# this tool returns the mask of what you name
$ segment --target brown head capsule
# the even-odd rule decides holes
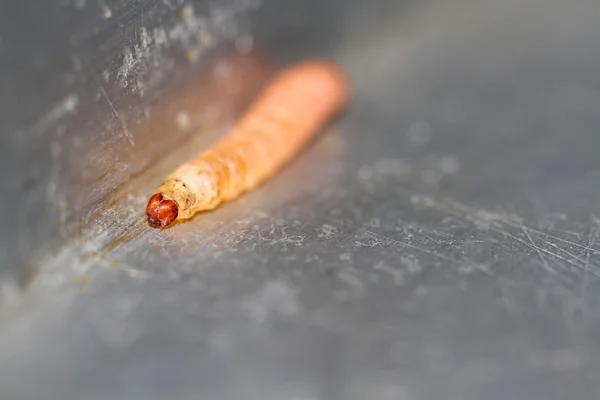
[[[155,193],[150,199],[147,206],[146,211],[148,222],[152,227],[159,228],[163,228],[171,224],[177,218],[179,211],[176,201],[164,199],[162,193]]]

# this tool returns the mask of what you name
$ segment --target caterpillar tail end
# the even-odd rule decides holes
[[[146,212],[149,225],[154,228],[164,228],[172,224],[176,219],[179,213],[179,208],[177,204],[174,200],[169,200],[164,198],[162,193],[155,193],[150,199],[147,205]]]

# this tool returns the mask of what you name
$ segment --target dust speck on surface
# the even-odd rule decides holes
[[[432,207],[436,204],[434,199],[428,196],[414,195],[413,194],[410,198],[411,203],[416,206],[419,206]]]
[[[198,61],[200,57],[201,52],[199,48],[197,47],[191,47],[186,51],[186,56],[188,60],[190,63],[194,63]]]
[[[318,237],[322,239],[330,238],[331,237],[335,234],[336,230],[337,229],[333,226],[328,224],[324,224],[321,226],[321,230],[318,234]]]
[[[300,306],[298,302],[296,290],[287,283],[279,281],[268,282],[257,294],[247,299],[242,305],[243,311],[257,324],[262,324],[273,314],[284,316],[292,316],[299,312]]]
[[[351,270],[342,270],[336,274],[336,278],[344,284],[345,288],[335,291],[334,296],[340,301],[345,301],[353,299],[360,299],[365,297],[366,291],[365,285],[361,279]]]
[[[383,262],[379,262],[373,266],[373,270],[385,272],[390,274],[393,279],[394,283],[399,286],[405,283],[404,271],[390,266]]]
[[[181,111],[177,113],[176,118],[176,123],[179,128],[183,130],[187,129],[190,127],[191,123],[191,119],[189,113],[185,111]]]
[[[79,289],[83,290],[87,289],[90,285],[91,283],[91,279],[89,275],[80,275],[79,276],[75,278],[75,283]]]
[[[411,167],[410,163],[404,160],[400,159],[383,159],[376,162],[374,166],[375,173],[383,175],[390,175],[403,176],[411,174]]]
[[[19,289],[17,282],[10,280],[5,280],[0,283],[0,306],[4,307],[9,308],[18,304],[22,297],[22,293]]]
[[[434,170],[430,169],[425,169],[427,170],[422,171],[421,176],[423,183],[430,185],[434,185],[438,183],[440,179],[440,176],[438,172]]]
[[[102,77],[104,80],[104,81],[108,83],[110,80],[110,71],[108,70],[104,70],[102,73]]]
[[[254,44],[254,40],[252,36],[250,35],[242,35],[235,39],[235,49],[242,53],[249,53],[253,48]]]
[[[227,62],[220,60],[214,68],[212,72],[214,77],[220,79],[226,79],[230,78],[231,74],[231,67]]]
[[[363,180],[368,180],[372,178],[373,176],[373,168],[370,166],[367,165],[360,167],[357,173],[358,179]]]
[[[382,159],[377,161],[372,165],[365,165],[359,168],[357,175],[359,180],[369,180],[373,178],[390,176],[401,177],[407,176],[411,174],[412,168],[411,164],[408,161],[400,159]]]
[[[411,255],[406,255],[408,256],[402,256],[400,259],[401,264],[405,266],[410,274],[415,274],[419,273],[423,271],[423,268],[417,258]]]
[[[537,366],[544,367],[554,370],[564,372],[577,369],[582,365],[584,361],[580,355],[577,352],[570,349],[560,349],[548,353],[548,354],[535,355],[530,358],[530,363]]]
[[[441,172],[447,175],[455,174],[459,170],[460,166],[460,160],[455,156],[451,155],[447,155],[441,157],[439,161],[439,168]]]
[[[413,144],[421,146],[426,144],[430,141],[432,134],[432,128],[430,124],[426,121],[416,121],[411,124],[408,129],[406,134],[408,138]]]
[[[71,141],[73,147],[78,148],[82,147],[84,143],[84,140],[79,136],[74,136]]]
[[[74,112],[78,104],[78,98],[76,95],[72,94],[66,98],[62,104],[66,113],[70,113]]]
[[[148,272],[135,269],[129,267],[126,271],[127,275],[131,278],[138,279],[147,279],[151,276]]]
[[[342,253],[338,256],[340,260],[340,261],[347,262],[351,261],[352,259],[352,253]]]
[[[462,265],[458,268],[458,272],[462,274],[468,274],[476,272],[489,272],[489,268],[484,264],[474,264],[471,263]]]
[[[200,32],[197,38],[197,46],[199,50],[205,50],[214,46],[215,42],[215,38],[212,36],[207,32]]]
[[[229,353],[234,347],[234,339],[229,334],[221,332],[215,332],[210,336],[208,340],[208,344],[210,348],[218,353]]]
[[[181,12],[181,19],[184,24],[188,24],[193,16],[194,14],[194,10],[192,6],[188,4],[189,5],[184,6]]]
[[[105,5],[103,5],[102,8],[102,17],[105,19],[109,19],[113,16],[111,8]]]

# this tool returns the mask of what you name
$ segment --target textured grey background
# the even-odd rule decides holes
[[[427,1],[423,2],[297,1],[253,1],[195,2],[193,14],[177,1],[64,1],[38,3],[4,2],[0,16],[0,95],[2,200],[5,210],[2,237],[2,307],[0,311],[0,398],[5,399],[484,399],[591,399],[600,397],[599,373],[600,163],[597,154],[600,119],[600,4],[595,1]],[[142,222],[145,200],[173,167],[217,136],[236,111],[223,106],[218,124],[199,117],[194,129],[152,129],[158,115],[171,122],[178,109],[161,115],[161,100],[180,97],[180,84],[211,69],[212,62],[232,44],[245,51],[251,46],[269,54],[274,62],[253,77],[257,85],[279,63],[310,56],[328,56],[344,65],[353,83],[354,97],[351,107],[300,159],[267,184],[236,202],[166,231],[149,230]],[[200,115],[211,108],[211,99],[193,111]]]

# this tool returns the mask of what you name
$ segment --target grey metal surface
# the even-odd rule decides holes
[[[156,69],[173,60],[173,71],[149,86],[147,67],[131,70],[133,82],[147,90],[144,98],[118,85],[119,68],[123,67],[122,41],[135,44],[142,26],[180,27],[180,7],[159,18],[162,2],[113,2],[111,21],[128,21],[122,26],[90,33],[76,53],[82,60],[80,72],[90,92],[54,91],[48,74],[37,95],[27,93],[31,109],[6,108],[10,97],[23,92],[27,75],[33,90],[41,85],[26,67],[2,90],[3,139],[18,148],[1,161],[21,162],[24,167],[4,169],[7,193],[18,194],[16,181],[36,166],[40,174],[19,209],[46,203],[34,195],[52,181],[69,206],[64,223],[51,221],[48,206],[22,220],[22,213],[6,217],[27,232],[25,254],[48,242],[46,230],[65,229],[52,251],[42,251],[27,289],[21,294],[6,282],[0,320],[0,398],[5,399],[459,399],[590,399],[599,397],[600,168],[598,156],[600,116],[600,5],[594,1],[424,1],[413,6],[383,1],[368,7],[360,2],[268,2],[247,26],[256,33],[255,48],[270,48],[275,61],[322,54],[341,62],[351,77],[355,97],[349,111],[294,164],[258,190],[225,207],[165,231],[150,230],[142,223],[144,202],[167,172],[222,131],[201,121],[194,134],[172,130],[167,144],[163,132],[132,123],[152,99],[161,100],[196,67],[162,53]],[[57,139],[70,143],[81,134],[88,152],[61,148],[32,160],[38,147],[49,150]],[[23,268],[6,255],[5,282]],[[106,67],[114,85],[99,91],[97,80]],[[188,52],[188,44],[174,41],[164,48]],[[40,117],[42,132],[20,127]],[[274,64],[253,70],[259,82]],[[99,180],[82,178],[81,168],[89,168]],[[158,54],[154,44],[137,67]],[[71,52],[58,38],[56,54]],[[20,236],[4,247],[24,246]],[[128,148],[124,121],[134,140]],[[60,15],[76,11],[47,7]],[[11,48],[3,32],[1,49]],[[76,108],[69,101],[69,93],[76,93]],[[65,221],[82,219],[75,229]],[[47,107],[62,98],[62,108]],[[114,115],[106,127],[97,122]],[[177,110],[162,115],[170,122]],[[15,232],[3,226],[3,238]],[[289,30],[282,21],[297,21]],[[21,129],[21,136],[3,134]]]

